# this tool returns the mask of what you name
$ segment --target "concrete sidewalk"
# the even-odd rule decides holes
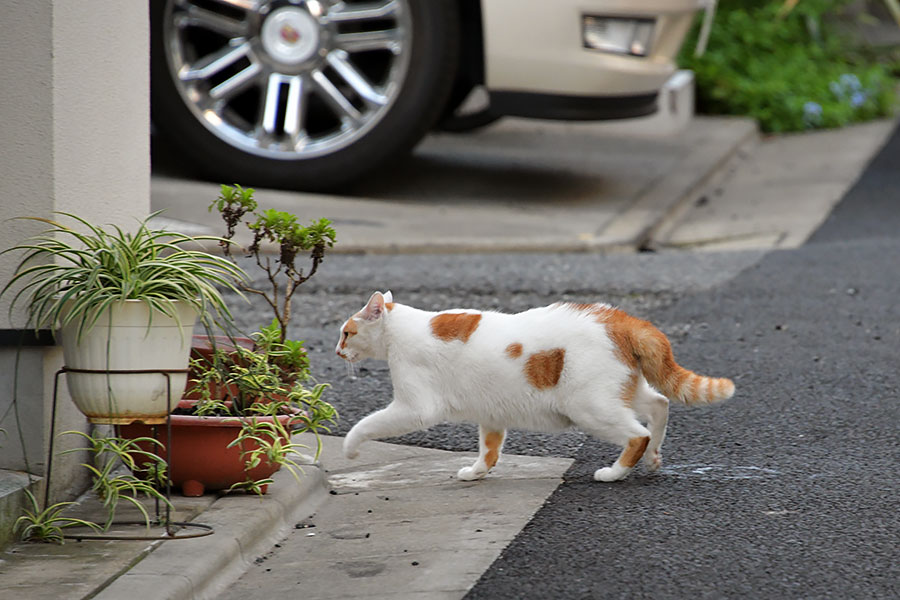
[[[359,195],[322,195],[260,189],[256,195],[262,207],[293,212],[303,221],[326,216],[334,222],[339,242],[332,251],[342,253],[633,251],[643,249],[768,249],[800,246],[822,222],[895,128],[896,120],[883,120],[839,129],[760,138],[752,121],[746,119],[697,117],[680,134],[655,136],[645,129],[630,133],[606,124],[547,123],[510,120],[467,136],[431,135],[398,170],[368,183]],[[191,234],[223,234],[223,223],[206,209],[218,194],[218,184],[187,180],[156,173],[152,183],[152,208],[166,210],[159,225]]]
[[[721,250],[792,248],[801,246],[819,227],[863,172],[872,157],[880,150],[896,127],[897,120],[880,120],[839,129],[767,137],[754,144],[747,144],[729,160],[727,165],[711,178],[709,184],[693,202],[684,203],[652,234],[654,248]]]
[[[556,488],[572,459],[505,456],[485,481],[464,483],[455,479],[456,470],[474,461],[475,453],[458,453],[373,442],[363,447],[360,458],[349,462],[340,455],[341,438],[325,437],[321,464],[304,467],[305,475],[299,484],[288,472],[279,472],[265,497],[240,494],[194,498],[173,497],[176,519],[213,526],[215,534],[193,539],[158,541],[68,541],[63,545],[21,543],[10,546],[0,556],[0,599],[58,600],[87,598],[161,600],[270,597],[272,588],[284,593],[295,589],[310,598],[461,598]],[[87,495],[70,514],[99,520],[102,512],[96,499]],[[142,527],[120,527],[113,530],[126,536],[146,533]],[[135,519],[136,513],[123,506],[116,521]],[[297,442],[310,444],[310,436],[298,436]]]
[[[469,135],[432,134],[395,171],[366,182],[359,195],[323,195],[261,189],[256,196],[262,206],[292,212],[303,222],[325,216],[333,221],[340,237],[334,251],[348,253],[522,251],[588,251],[633,250],[645,242],[649,233],[683,202],[689,202],[742,145],[758,139],[754,121],[741,118],[696,118],[678,135],[626,134],[621,127],[611,129],[609,124],[544,122],[509,119]],[[163,225],[186,233],[222,234],[222,221],[206,209],[218,195],[219,185],[171,177],[157,170],[152,181],[151,200],[153,210],[165,209]]]

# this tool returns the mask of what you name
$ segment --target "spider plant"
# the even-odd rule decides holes
[[[315,457],[321,453],[320,431],[328,432],[327,423],[333,423],[337,417],[336,409],[321,398],[329,384],[317,384],[308,389],[304,384],[310,379],[308,358],[301,342],[283,341],[277,319],[269,326],[251,335],[257,345],[253,350],[237,345],[227,351],[217,347],[211,354],[191,361],[192,374],[190,394],[199,397],[191,412],[198,416],[210,415],[231,417],[229,421],[240,424],[237,435],[226,448],[239,448],[246,480],[237,482],[228,489],[264,494],[270,478],[254,479],[249,473],[265,462],[267,467],[286,467],[299,482],[300,466],[290,456],[303,446],[291,442],[291,434],[301,431],[311,431],[317,439]]]
[[[160,472],[165,473],[166,461],[154,453],[142,450],[139,444],[144,443],[163,447],[162,443],[152,438],[144,437],[129,439],[91,435],[78,431],[68,431],[63,433],[84,437],[89,445],[88,450],[93,453],[98,465],[81,464],[91,472],[93,482],[92,489],[97,495],[107,512],[107,520],[102,529],[106,530],[112,524],[118,504],[122,499],[130,503],[142,514],[146,527],[150,527],[150,517],[138,496],[150,496],[173,508],[170,502],[157,488]],[[144,479],[128,474],[112,474],[119,462],[132,471],[155,473],[156,477]],[[147,459],[138,466],[138,459]],[[63,453],[79,451],[75,449]]]
[[[262,496],[266,493],[267,486],[275,482],[273,478],[266,478],[255,480],[247,478],[247,480],[235,483],[226,490],[228,492],[240,490]]]
[[[189,391],[200,396],[193,413],[198,415],[227,414],[241,415],[254,414],[271,416],[301,412],[312,416],[303,421],[312,430],[326,421],[334,421],[338,415],[332,406],[321,399],[328,384],[318,384],[311,391],[301,385],[310,378],[309,372],[310,364],[302,341],[287,340],[281,341],[282,332],[276,319],[270,325],[251,335],[257,346],[251,350],[239,346],[229,350],[215,349],[210,358],[198,358],[191,361],[193,377]],[[222,396],[213,393],[223,389],[231,395],[232,405],[229,409]]]
[[[266,356],[267,361],[279,368],[284,378],[302,379],[308,376],[310,365],[309,359],[303,341],[287,339],[276,317],[267,327],[263,327],[257,332],[251,334],[258,352]]]
[[[276,419],[269,421],[257,421],[254,417],[243,422],[241,433],[228,447],[238,446],[241,450],[241,455],[245,462],[245,471],[249,471],[258,466],[265,460],[272,465],[276,464],[286,468],[299,483],[299,473],[302,473],[302,467],[289,456],[305,446],[291,442],[289,430]],[[259,480],[248,480],[234,485],[232,489],[240,488],[260,494],[263,486],[271,482],[271,479]]]
[[[169,479],[168,466],[164,460],[155,460],[158,457],[154,456],[154,460],[141,461],[138,473],[139,477],[151,484],[155,489],[160,490],[164,489]]]
[[[23,541],[31,540],[64,544],[64,534],[63,529],[69,527],[87,527],[97,532],[103,530],[101,526],[93,522],[76,518],[62,516],[61,514],[68,506],[76,504],[72,502],[60,502],[47,507],[42,511],[37,500],[30,490],[25,489],[25,493],[32,507],[32,510],[25,509],[23,514],[15,522],[14,529],[20,532],[20,536]]]
[[[28,300],[28,325],[36,329],[77,324],[78,340],[93,327],[104,310],[123,300],[142,300],[151,310],[151,319],[155,310],[178,321],[178,313],[171,300],[181,300],[191,305],[208,325],[210,313],[218,314],[230,325],[231,315],[216,285],[240,294],[234,283],[246,280],[246,274],[230,260],[203,251],[185,248],[182,244],[209,241],[228,244],[225,240],[212,236],[193,237],[178,233],[153,229],[147,224],[159,211],[141,221],[133,234],[113,225],[105,229],[71,213],[61,212],[77,229],[58,221],[37,217],[19,217],[48,224],[49,229],[25,242],[2,252],[24,252],[13,277],[0,291],[1,296],[17,285],[23,284],[11,301],[10,310],[25,296]]]

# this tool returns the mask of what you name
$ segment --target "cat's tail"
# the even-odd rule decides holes
[[[671,346],[666,336],[650,323],[636,319],[639,324],[631,329],[630,342],[639,367],[647,381],[669,399],[690,405],[715,403],[731,398],[736,390],[733,381],[727,378],[716,378],[700,375],[682,367],[675,362]]]

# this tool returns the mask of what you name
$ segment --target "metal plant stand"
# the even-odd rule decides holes
[[[51,413],[50,435],[44,495],[44,507],[48,506],[54,451],[57,404],[60,375],[67,373],[110,374],[161,374],[166,380],[167,415],[165,425],[166,429],[165,462],[169,465],[173,440],[171,421],[172,404],[171,375],[178,373],[187,373],[188,369],[108,370],[75,369],[64,366],[55,373]],[[165,490],[166,505],[164,519],[160,518],[160,500],[155,499],[155,517],[157,522],[165,523],[165,535],[130,535],[74,534],[63,536],[67,539],[84,540],[154,540],[187,539],[202,537],[213,534],[215,530],[212,526],[200,523],[171,521],[171,480],[167,476]],[[117,521],[111,525],[147,525],[142,521]],[[158,425],[153,425],[154,439],[158,439]],[[185,532],[180,530],[195,529],[200,531]]]

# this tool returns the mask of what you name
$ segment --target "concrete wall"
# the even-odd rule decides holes
[[[0,220],[3,224],[0,249],[20,242],[42,229],[38,224],[7,219],[25,215],[51,217],[54,211],[70,211],[97,223],[115,223],[129,227],[149,212],[149,26],[146,1],[112,2],[97,0],[4,0],[0,28],[0,197]],[[0,469],[23,471],[26,464],[35,475],[43,474],[47,448],[53,375],[62,364],[62,350],[56,346],[30,347],[20,354],[16,412],[12,410],[13,368],[18,350],[8,344],[0,349],[0,426],[7,434],[0,434]],[[77,454],[54,460],[53,497],[72,496],[84,482],[79,464],[85,457]],[[56,430],[77,429],[88,430],[88,424],[69,401],[63,384]],[[9,318],[9,296],[0,300],[0,330],[22,329],[26,321],[20,308]],[[0,286],[12,276],[18,257],[4,254],[0,259]]]

